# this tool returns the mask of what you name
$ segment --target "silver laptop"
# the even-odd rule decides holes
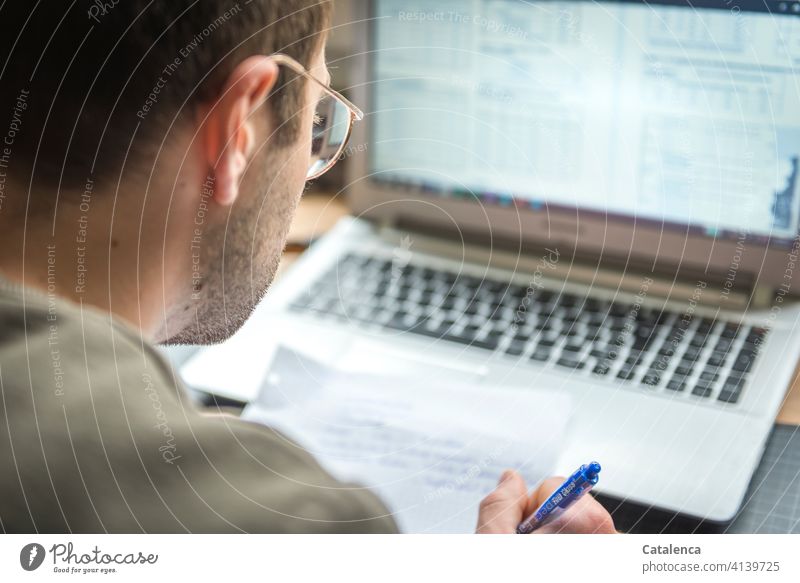
[[[312,247],[267,295],[254,324],[308,346],[327,345],[367,360],[376,351],[396,355],[411,374],[441,367],[479,383],[548,388],[571,395],[576,409],[558,466],[562,474],[593,458],[604,464],[600,493],[722,523],[736,516],[800,356],[797,303],[800,218],[800,90],[794,68],[800,65],[800,2],[738,2],[735,11],[726,0],[674,1],[531,2],[490,0],[375,0],[362,3],[348,31],[365,44],[346,64],[359,74],[351,96],[367,113],[348,150],[351,174],[345,195],[353,215]]]

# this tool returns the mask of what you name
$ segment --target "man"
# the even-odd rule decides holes
[[[196,410],[150,343],[213,343],[227,338],[242,325],[272,280],[294,211],[311,168],[316,107],[323,97],[330,99],[323,47],[331,10],[328,0],[207,0],[153,3],[148,0],[32,4],[22,0],[4,2],[0,8],[1,59],[0,190],[0,391],[2,395],[0,439],[0,525],[7,532],[394,532],[396,524],[381,502],[365,489],[335,481],[305,452],[267,428]],[[479,532],[509,532],[558,482],[547,481],[531,500],[520,475],[508,471],[481,506]],[[551,532],[609,532],[614,530],[609,514],[588,497],[547,529]]]

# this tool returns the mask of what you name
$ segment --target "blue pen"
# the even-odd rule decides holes
[[[596,462],[592,462],[587,465],[583,465],[558,488],[551,495],[541,506],[517,527],[517,534],[529,534],[554,519],[593,488],[599,480],[600,464]]]

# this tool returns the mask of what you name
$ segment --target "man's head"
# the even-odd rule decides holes
[[[0,7],[0,54],[11,56],[0,67],[0,130],[17,120],[8,162],[8,184],[14,185],[0,209],[0,226],[27,224],[28,231],[57,232],[61,242],[75,240],[75,221],[89,226],[77,232],[88,238],[89,269],[84,268],[85,286],[74,286],[68,268],[60,273],[68,288],[88,290],[105,285],[109,298],[116,279],[128,280],[107,307],[114,310],[122,303],[138,303],[139,323],[158,341],[207,343],[226,338],[244,322],[273,277],[296,204],[303,188],[310,157],[314,107],[321,89],[268,57],[279,52],[293,57],[324,83],[328,78],[322,50],[332,8],[328,0],[194,0],[163,2],[148,0],[106,0],[32,4],[24,0],[10,0]],[[143,315],[142,301],[160,306],[157,319]],[[160,289],[145,289],[155,281]]]

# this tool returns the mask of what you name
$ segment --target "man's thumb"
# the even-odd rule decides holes
[[[507,470],[502,475],[495,490],[488,495],[480,504],[477,533],[514,533],[518,524],[522,521],[524,512],[527,506],[527,491],[525,483],[520,474],[512,470]]]

